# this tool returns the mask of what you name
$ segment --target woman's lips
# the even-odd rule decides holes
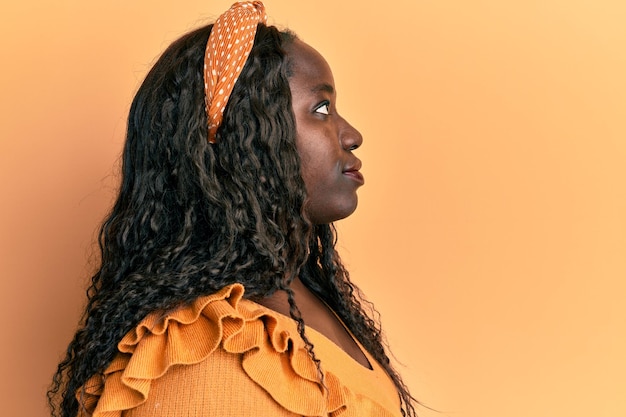
[[[362,174],[357,170],[347,170],[343,172],[343,174],[349,177],[361,185],[365,184],[364,183],[364,178]]]

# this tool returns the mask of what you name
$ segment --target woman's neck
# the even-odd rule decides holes
[[[304,284],[298,277],[290,284],[290,288],[293,292],[296,304],[303,320],[307,326],[314,329],[325,336],[347,353],[363,366],[371,369],[371,365],[346,328],[334,312],[309,289]],[[290,307],[286,291],[278,291],[270,296],[256,302],[285,316],[291,316],[290,311]]]

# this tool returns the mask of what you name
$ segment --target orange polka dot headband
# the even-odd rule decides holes
[[[205,96],[209,133],[208,141],[216,144],[216,132],[222,121],[224,110],[235,83],[253,46],[255,36],[258,23],[265,23],[267,19],[263,3],[259,1],[239,2],[232,5],[230,9],[220,16],[215,22],[208,40],[205,54],[204,67]]]

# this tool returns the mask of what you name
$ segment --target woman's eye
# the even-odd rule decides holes
[[[324,103],[315,109],[315,112],[321,114],[328,115],[330,114],[329,109],[329,105],[328,103]]]

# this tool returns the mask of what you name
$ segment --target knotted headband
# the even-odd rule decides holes
[[[204,64],[205,95],[209,134],[207,139],[211,143],[216,143],[216,132],[222,121],[224,109],[236,81],[239,76],[253,45],[258,23],[265,23],[267,19],[263,3],[259,1],[236,3],[216,20],[213,27],[207,43]]]

